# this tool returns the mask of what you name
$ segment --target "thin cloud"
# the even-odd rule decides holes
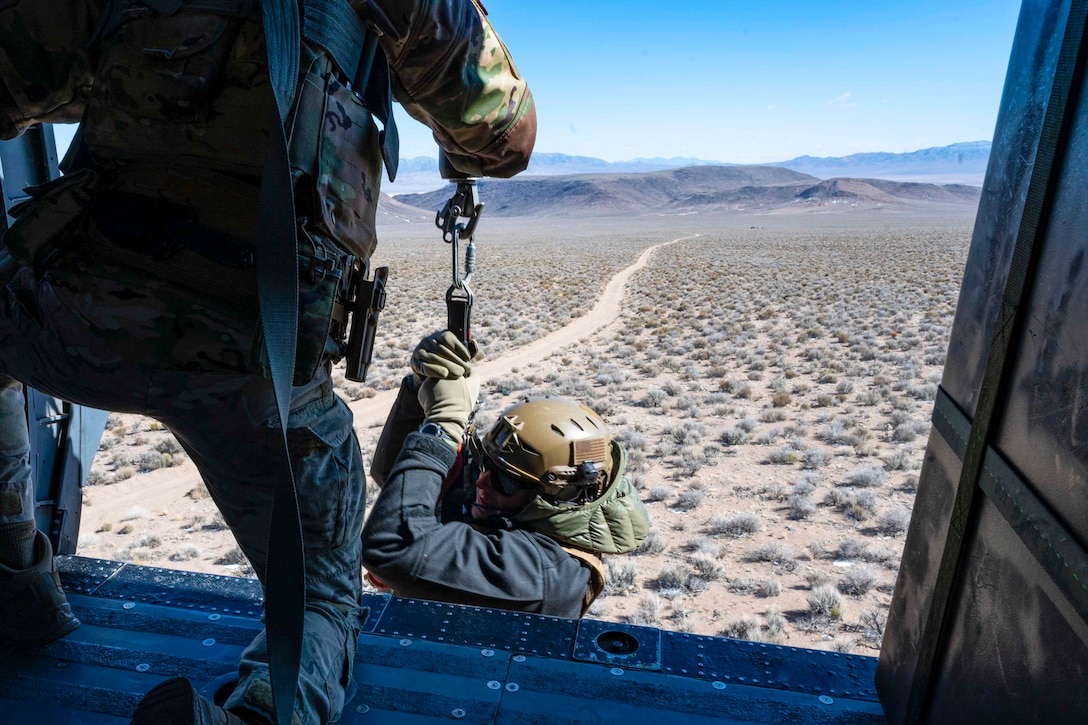
[[[850,101],[851,93],[849,92],[845,92],[839,96],[828,101],[827,100],[827,105],[831,105],[845,107],[852,107],[856,106],[856,102]]]

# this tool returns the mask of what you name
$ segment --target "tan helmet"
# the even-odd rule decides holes
[[[486,462],[503,474],[515,478],[521,488],[540,486],[544,495],[559,500],[591,500],[599,496],[608,483],[612,467],[611,440],[605,421],[587,406],[559,397],[530,398],[505,410],[480,444]]]

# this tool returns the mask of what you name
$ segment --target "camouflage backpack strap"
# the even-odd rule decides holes
[[[604,589],[606,581],[605,571],[601,555],[572,547],[562,546],[563,550],[579,561],[581,565],[589,569],[590,573],[590,579],[586,591],[580,616],[584,616],[592,603],[601,593]]]

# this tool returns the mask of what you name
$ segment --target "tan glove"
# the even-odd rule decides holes
[[[475,341],[469,340],[467,344],[463,343],[449,330],[441,330],[425,337],[419,342],[412,355],[410,362],[411,369],[420,381],[427,378],[452,379],[468,376],[471,372],[471,362],[479,355],[479,347]]]
[[[480,390],[480,382],[478,374],[452,379],[426,378],[420,386],[417,396],[426,416],[426,422],[433,422],[439,425],[455,443],[455,447],[459,445],[464,435],[469,416],[476,405]]]

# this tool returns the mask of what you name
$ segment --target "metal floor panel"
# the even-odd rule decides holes
[[[72,709],[32,700],[14,700],[0,697],[0,712],[2,712],[2,722],[14,724],[19,723],[32,723],[36,725],[64,725],[78,723],[82,725],[127,725],[131,722],[129,716],[120,717],[81,709]]]
[[[701,636],[593,620],[574,620],[369,594],[363,603],[371,610],[357,649],[353,691],[340,723],[430,724],[438,722],[546,724],[608,723],[618,725],[688,723],[877,723],[885,721],[873,690],[876,658]],[[73,609],[84,625],[67,637],[46,647],[0,654],[0,722],[16,725],[63,725],[125,722],[144,693],[169,676],[185,675],[206,695],[229,692],[240,652],[260,629],[260,586],[253,580],[175,571],[72,556],[57,560]]]

